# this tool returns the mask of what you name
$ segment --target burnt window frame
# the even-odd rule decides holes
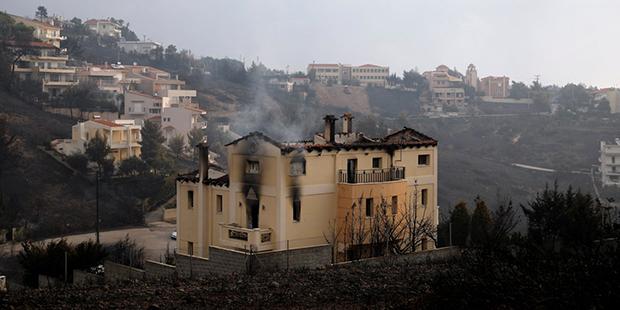
[[[247,159],[246,162],[245,173],[251,175],[256,175],[260,174],[261,171],[260,162],[259,160],[251,160]],[[258,171],[254,172],[251,170],[251,166],[255,163]]]
[[[295,158],[291,159],[289,166],[289,176],[305,176],[307,171],[306,166],[307,163],[305,158],[301,157],[303,158]],[[301,164],[302,166],[302,170],[301,174],[293,173],[293,166],[296,164]]]

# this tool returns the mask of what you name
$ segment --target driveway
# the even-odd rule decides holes
[[[176,249],[176,241],[170,239],[170,235],[176,228],[177,225],[159,221],[161,222],[152,222],[146,227],[131,228],[116,230],[104,231],[100,232],[100,242],[103,244],[112,244],[128,235],[130,239],[135,240],[137,244],[143,246],[145,250],[145,258],[158,261],[162,258],[168,246],[171,253]],[[69,241],[68,242],[76,244],[90,239],[95,240],[95,233],[88,233],[84,234],[71,235],[63,237]],[[17,254],[22,248],[20,243],[15,244],[8,244],[0,245],[0,254]],[[48,239],[42,241],[56,240],[60,238]]]

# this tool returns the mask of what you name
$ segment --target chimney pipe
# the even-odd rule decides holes
[[[198,144],[196,146],[199,150],[199,180],[202,184],[203,181],[208,180],[209,160],[209,154],[208,145],[206,137],[204,137],[202,141]]]
[[[344,113],[342,117],[343,121],[343,130],[342,128],[343,133],[349,134],[353,132],[353,125],[352,121],[354,117],[352,115],[350,112],[346,112],[348,113]]]
[[[336,117],[333,115],[327,115],[323,118],[325,121],[324,134],[323,134],[325,139],[327,143],[334,143],[335,137],[335,125]]]

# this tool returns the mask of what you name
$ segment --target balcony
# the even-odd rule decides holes
[[[43,86],[48,87],[55,87],[53,86],[60,87],[67,87],[76,85],[79,83],[76,81],[57,81],[47,80],[43,80]]]
[[[220,224],[220,241],[223,246],[238,249],[260,251],[273,250],[275,246],[272,240],[272,230],[268,228],[257,228],[253,229],[240,227],[233,224]]]
[[[387,182],[401,180],[405,178],[405,167],[393,167],[391,168],[379,169],[357,170],[351,173],[346,170],[339,170],[338,177],[338,183],[353,184],[374,183]]]
[[[73,74],[76,72],[75,68],[67,67],[48,68],[50,67],[46,68],[39,68],[39,72],[45,73],[49,73],[68,74]]]

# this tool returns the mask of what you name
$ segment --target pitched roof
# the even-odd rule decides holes
[[[107,23],[115,25],[120,27],[120,25],[116,23],[109,20],[103,19],[90,19],[86,21],[85,20],[84,24],[92,25],[96,25],[98,23]]]
[[[367,149],[397,149],[415,147],[436,146],[438,141],[413,129],[405,127],[404,128],[383,138],[373,139],[363,136],[359,139],[350,143],[325,143],[319,144],[312,141],[306,141],[286,143],[280,143],[260,132],[254,132],[226,144],[226,146],[232,145],[252,137],[257,137],[279,148],[283,154],[289,153],[300,150],[305,150],[309,152],[325,150],[327,151]]]
[[[371,64],[365,64],[358,67],[374,67],[381,68],[382,66]]]
[[[112,121],[103,119],[95,119],[91,121],[101,124],[105,126],[112,127],[123,127],[123,125],[118,124]]]
[[[246,140],[251,137],[256,137],[260,138],[265,141],[270,143],[279,148],[280,148],[284,147],[280,143],[273,139],[267,136],[261,132],[256,131],[248,134],[225,145],[226,146],[236,144],[241,141]]]

